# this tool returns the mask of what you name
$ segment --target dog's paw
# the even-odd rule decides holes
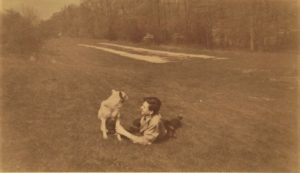
[[[103,138],[106,139],[108,139],[108,136],[105,134],[103,134]]]
[[[120,135],[118,133],[117,136],[118,141],[122,141],[122,139]]]

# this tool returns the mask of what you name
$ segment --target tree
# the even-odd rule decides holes
[[[250,0],[189,0],[82,0],[80,6],[69,6],[64,8],[50,19],[48,24],[57,24],[55,31],[59,31],[68,36],[95,38],[105,38],[113,40],[127,40],[138,42],[148,33],[153,35],[156,43],[168,42],[174,36],[183,40],[188,44],[197,44],[205,48],[244,49],[255,51],[260,50],[273,50],[283,48],[289,48],[297,45],[296,37],[298,32],[297,25],[297,0]]]

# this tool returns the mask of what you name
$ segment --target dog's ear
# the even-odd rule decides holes
[[[114,89],[112,89],[112,93],[118,92]]]
[[[124,98],[126,100],[128,100],[128,95],[123,91],[119,92],[121,93],[123,99]]]

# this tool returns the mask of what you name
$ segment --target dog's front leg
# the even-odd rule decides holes
[[[120,141],[122,141],[121,135],[117,133],[116,136],[117,134],[117,139]]]
[[[117,127],[117,123],[120,124],[120,115],[121,117],[120,112],[118,112],[115,117],[116,117],[116,121],[115,122]],[[120,134],[116,132],[117,137],[118,141],[122,141],[122,139]]]
[[[118,141],[122,141],[121,135],[120,134],[116,132],[117,137]],[[116,123],[120,123],[120,120],[118,115],[116,122]]]
[[[104,140],[105,139],[107,139],[107,131],[108,131],[106,127],[106,118],[101,118],[101,122],[100,129],[102,132]]]

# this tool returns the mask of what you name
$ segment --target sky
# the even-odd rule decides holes
[[[33,8],[41,19],[46,19],[50,18],[53,13],[58,11],[62,8],[67,5],[74,4],[79,4],[80,2],[80,0],[0,0],[0,5],[1,9],[0,11],[2,12],[6,9],[13,9],[19,11],[21,11],[23,7],[27,8],[28,7]]]

